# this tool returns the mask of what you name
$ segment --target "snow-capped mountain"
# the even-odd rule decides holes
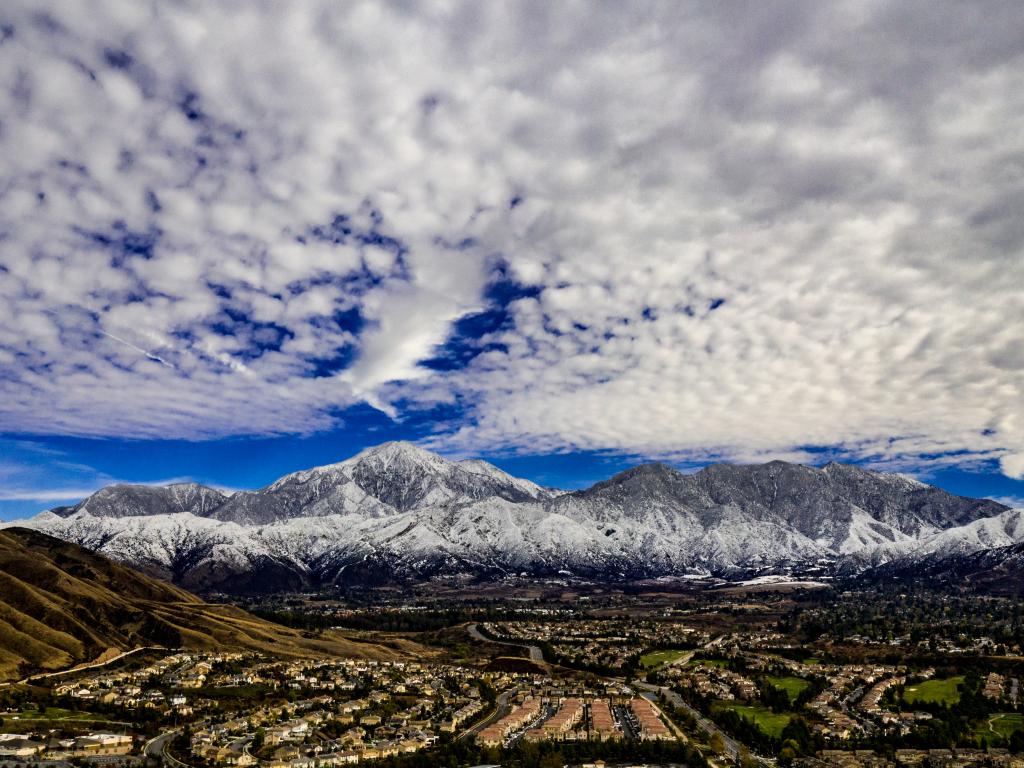
[[[937,551],[921,556],[897,559],[873,568],[860,574],[859,579],[863,582],[902,583],[919,583],[934,588],[954,590],[979,591],[991,594],[1001,594],[1018,598],[1024,595],[1024,542],[1019,542],[1010,545],[972,550]]]
[[[343,462],[290,474],[263,489],[226,496],[204,486],[110,486],[79,504],[18,522],[95,550],[198,591],[271,591],[337,583],[421,579],[443,574],[486,576],[569,573],[600,580],[693,573],[735,574],[804,567],[861,569],[894,559],[912,559],[933,552],[969,552],[1024,540],[1024,515],[992,501],[955,496],[901,475],[880,473],[834,463],[819,469],[777,461],[755,466],[714,465],[688,475],[661,464],[641,465],[581,491],[561,492],[513,477],[482,460],[451,461],[409,443],[395,442],[371,448]]]
[[[374,518],[431,506],[449,506],[479,499],[498,498],[516,502],[543,500],[554,496],[553,492],[512,476],[485,462],[473,460],[452,462],[407,442],[390,442],[364,451],[346,461],[290,474],[257,491],[236,493],[210,515],[216,519],[249,525],[263,524],[300,517],[320,517],[351,514]]]
[[[212,488],[196,483],[176,483],[164,487],[154,486],[118,484],[103,488],[75,506],[57,508],[51,511],[64,518],[84,511],[95,517],[118,518],[136,516],[147,516],[177,512],[190,513],[202,516],[208,514],[222,505],[227,500],[228,496]]]

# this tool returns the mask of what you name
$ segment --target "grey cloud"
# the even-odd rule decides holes
[[[670,456],[800,455],[801,445],[836,445],[883,462],[946,453],[1000,460],[1008,474],[1020,474],[1024,447],[1017,340],[1024,332],[1024,239],[1020,218],[1024,59],[1020,3],[808,2],[479,4],[297,3],[280,5],[100,3],[88,14],[63,4],[11,4],[2,11],[13,32],[0,46],[3,187],[0,191],[0,296],[14,316],[0,325],[0,426],[11,431],[203,438],[242,433],[305,432],[332,427],[337,409],[364,400],[390,412],[460,399],[470,410],[436,439],[453,450],[585,447]],[[509,307],[511,322],[467,369],[439,372],[421,366],[452,335],[455,321],[485,307],[485,286],[496,264],[540,292]],[[314,237],[339,220],[349,233]],[[313,379],[318,360],[330,371]]]

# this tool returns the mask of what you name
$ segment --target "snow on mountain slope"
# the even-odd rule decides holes
[[[851,554],[867,552],[888,548],[892,545],[897,545],[897,552],[901,546],[904,549],[915,547],[918,541],[912,536],[887,523],[877,520],[865,511],[858,509],[852,513],[847,535],[838,548],[839,554]]]
[[[921,539],[899,542],[896,546],[883,548],[891,557],[900,556],[910,556],[918,558],[934,554],[968,553],[982,550],[1009,546],[1024,541],[1024,509],[1010,509],[998,515],[979,519],[963,525],[935,532]]]
[[[549,498],[553,493],[530,482],[513,477],[482,461],[454,462],[406,442],[391,442],[368,449],[343,462],[293,473],[258,491],[237,493],[212,513],[213,518],[247,524],[259,524],[297,517],[356,514],[373,517],[383,516],[394,512],[494,497],[520,501]]]
[[[117,484],[101,489],[77,505],[58,508],[52,511],[59,516],[68,516],[81,511],[87,511],[97,517],[118,517],[141,516],[179,512],[187,512],[204,515],[221,506],[229,498],[226,494],[209,487],[195,483],[176,483],[164,487],[145,485]]]
[[[1019,600],[1024,586],[1024,542],[1019,541],[1010,545],[967,551],[936,551],[929,554],[887,562],[858,574],[858,579],[863,583],[916,583],[951,591],[962,590],[1007,596]]]
[[[753,466],[715,465],[687,475],[662,464],[641,465],[581,491],[560,493],[511,476],[482,460],[450,461],[407,443],[389,443],[366,450],[343,462],[293,473],[260,490],[226,496],[201,486],[111,486],[74,507],[41,514],[26,524],[200,591],[267,591],[363,580],[417,580],[444,574],[500,575],[509,573],[554,574],[568,571],[592,578],[613,579],[699,572],[738,573],[833,562],[859,568],[920,552],[970,551],[1024,540],[1022,515],[994,502],[958,497],[908,478],[832,463],[820,469],[779,462]]]

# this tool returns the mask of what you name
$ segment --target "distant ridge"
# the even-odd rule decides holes
[[[639,465],[581,491],[559,492],[512,476],[481,460],[452,461],[407,442],[393,442],[367,449],[344,461],[289,474],[264,488],[227,495],[201,485],[110,486],[72,507],[60,508],[20,523],[103,553],[153,575],[201,592],[262,593],[338,584],[406,583],[441,577],[574,576],[603,581],[698,573],[745,577],[781,571],[826,575],[862,571],[875,565],[949,551],[975,551],[1024,541],[1022,515],[994,501],[953,495],[903,475],[883,473],[834,462],[818,468],[778,461],[748,466],[716,464],[689,475],[659,463]]]

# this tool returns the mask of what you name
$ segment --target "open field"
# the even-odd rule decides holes
[[[690,651],[678,650],[663,650],[661,651],[656,651],[645,654],[640,657],[640,664],[645,669],[649,669],[672,663],[685,656]]]
[[[913,685],[909,685],[905,688],[903,698],[907,703],[912,704],[920,702],[937,703],[949,705],[959,701],[960,695],[958,687],[964,680],[963,676],[957,676],[944,679],[929,680]]]
[[[779,738],[783,730],[790,721],[791,715],[783,713],[775,713],[765,707],[758,705],[748,705],[735,702],[719,701],[713,705],[715,709],[730,709],[736,712],[740,717],[751,721],[766,734],[775,738]]]
[[[773,687],[783,690],[789,697],[790,703],[794,702],[803,691],[810,686],[810,682],[801,678],[792,676],[784,677],[768,677],[767,679]]]

